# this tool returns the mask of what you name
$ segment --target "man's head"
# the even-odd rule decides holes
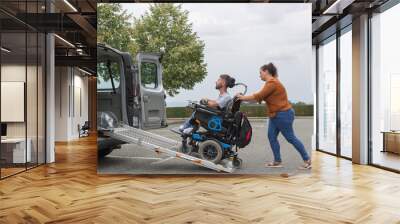
[[[216,89],[222,89],[226,90],[229,87],[233,87],[235,83],[235,79],[226,74],[222,74],[216,82]]]

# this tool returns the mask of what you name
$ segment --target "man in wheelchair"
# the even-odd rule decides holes
[[[216,164],[227,158],[231,159],[234,167],[241,167],[242,161],[238,156],[237,149],[246,147],[250,142],[252,135],[252,128],[247,118],[243,113],[239,111],[241,102],[237,97],[231,98],[226,89],[239,85],[245,86],[245,93],[248,87],[241,83],[235,84],[235,79],[225,74],[220,76],[216,83],[216,87],[219,91],[219,95],[216,100],[202,99],[199,104],[195,103],[188,104],[193,110],[191,117],[184,124],[180,126],[179,132],[182,138],[182,143],[177,150],[186,154],[190,154],[212,162]]]
[[[216,82],[215,88],[220,91],[219,92],[218,98],[215,100],[213,100],[205,98],[201,99],[200,104],[204,105],[208,107],[220,110],[224,109],[227,105],[232,99],[232,98],[227,91],[228,88],[232,88],[235,84],[235,79],[226,74],[222,74]],[[185,134],[190,134],[193,129],[193,127],[192,123],[194,118],[194,112],[191,117],[187,120],[179,127],[179,131]]]

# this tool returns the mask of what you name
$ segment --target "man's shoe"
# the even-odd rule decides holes
[[[191,127],[187,128],[182,131],[183,133],[188,135],[192,132],[193,128],[194,127]]]

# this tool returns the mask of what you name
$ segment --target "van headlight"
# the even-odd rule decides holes
[[[97,115],[97,126],[98,130],[113,130],[113,129],[118,127],[119,126],[119,122],[117,117],[113,112],[109,111],[105,112],[98,112]]]

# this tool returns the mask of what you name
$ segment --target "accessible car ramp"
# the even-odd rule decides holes
[[[236,169],[232,167],[226,167],[221,164],[215,164],[207,160],[205,160],[186,154],[173,150],[173,148],[177,149],[181,143],[175,140],[139,129],[126,125],[122,125],[122,126],[109,131],[105,132],[105,134],[112,138],[120,140],[125,142],[130,143],[136,144],[143,147],[148,150],[152,150],[158,154],[163,154],[167,155],[172,158],[176,158],[185,160],[190,162],[196,165],[208,168],[219,172],[223,171],[224,172],[231,173]]]

